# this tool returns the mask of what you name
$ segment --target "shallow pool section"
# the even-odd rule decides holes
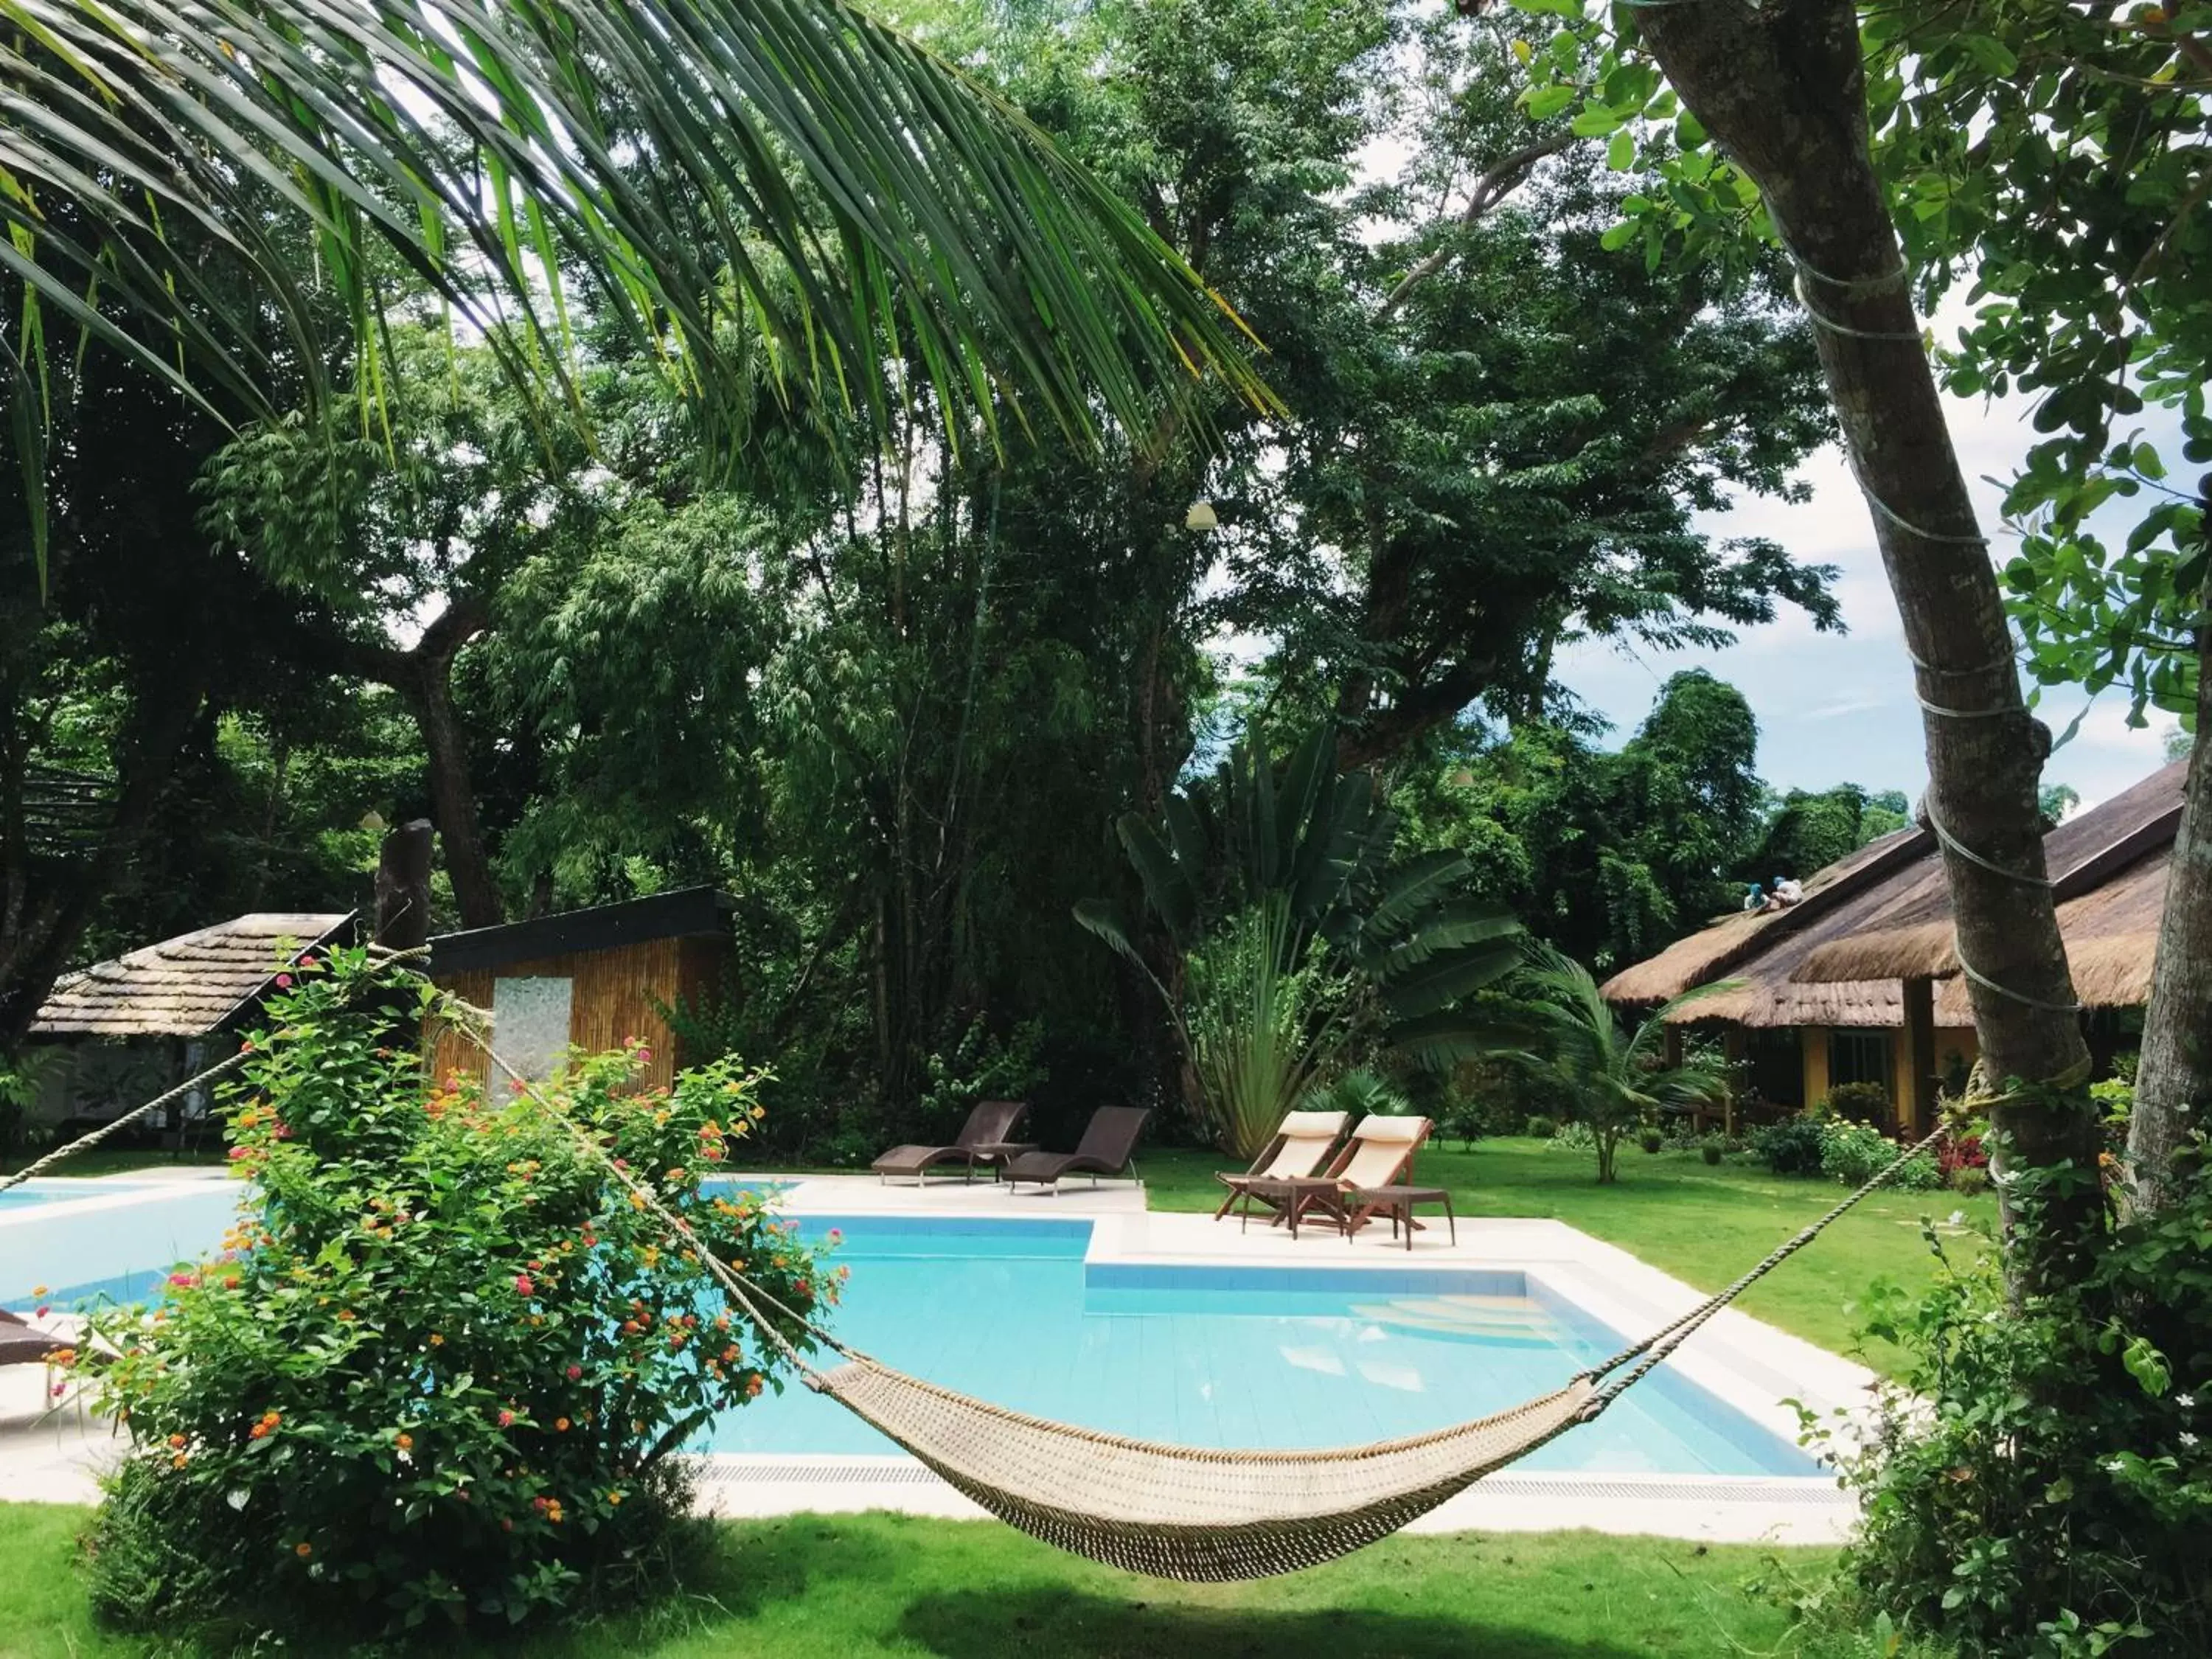
[[[34,1194],[33,1202],[0,1209],[0,1305],[20,1312],[37,1304],[67,1310],[108,1301],[131,1301],[150,1298],[173,1266],[217,1249],[235,1211],[241,1191],[231,1180],[212,1180],[129,1186],[97,1182],[28,1184],[16,1192]]]
[[[1085,1261],[1089,1222],[807,1215],[799,1218],[810,1243],[841,1234],[830,1258],[852,1270],[834,1325],[844,1340],[900,1370],[1014,1409],[1099,1430],[1194,1446],[1293,1449],[1356,1443],[1434,1430],[1525,1402],[1623,1346],[1623,1339],[1517,1270],[1209,1267]],[[1820,1468],[1799,1449],[1662,1367],[1600,1419],[1538,1450],[1525,1467],[1586,1472],[1811,1476]],[[890,1454],[898,1449],[838,1407],[798,1387],[726,1415],[697,1449],[750,1454]]]

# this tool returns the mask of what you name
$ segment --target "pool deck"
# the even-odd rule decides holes
[[[1552,1219],[1461,1218],[1453,1245],[1438,1215],[1407,1251],[1383,1223],[1348,1238],[1319,1227],[1292,1241],[1285,1230],[1197,1214],[1146,1212],[1141,1188],[1130,1183],[1073,1184],[1057,1195],[951,1180],[919,1188],[853,1176],[800,1177],[782,1199],[793,1213],[1089,1218],[1095,1222],[1088,1260],[1146,1264],[1376,1269],[1488,1267],[1518,1270],[1619,1331],[1642,1334],[1696,1306],[1702,1295],[1619,1249]],[[1714,1541],[1833,1542],[1856,1519],[1856,1505],[1826,1478],[1583,1474],[1504,1469],[1414,1523],[1415,1531],[1533,1531],[1576,1528]],[[984,1513],[914,1460],[902,1456],[716,1455],[698,1458],[702,1508],[729,1516],[869,1510],[974,1518]],[[1667,1362],[1684,1376],[1790,1441],[1798,1432],[1793,1400],[1819,1413],[1863,1407],[1875,1378],[1869,1370],[1730,1309],[1719,1314]],[[96,1498],[96,1474],[124,1443],[71,1398],[51,1402],[42,1366],[0,1370],[0,1498],[87,1504]],[[213,1170],[167,1172],[162,1181],[225,1178]]]

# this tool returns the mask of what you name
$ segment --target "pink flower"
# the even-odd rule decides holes
[[[514,1419],[514,1413],[510,1410],[503,1409],[496,1414],[497,1425],[504,1429],[512,1425]]]
[[[567,1369],[567,1377],[572,1381],[579,1380],[582,1374],[582,1369],[580,1364],[571,1364]]]
[[[227,1156],[232,1161],[242,1160],[250,1156],[249,1149],[244,1146],[233,1146]]]
[[[515,1290],[523,1297],[529,1297],[534,1294],[534,1282],[528,1274],[518,1274],[514,1281]]]
[[[302,971],[316,971],[321,964],[316,959],[311,957],[302,957],[298,964]]]
[[[289,988],[293,983],[292,976],[289,974],[280,974],[276,977],[275,983],[280,988]]]
[[[652,1050],[647,1047],[641,1046],[638,1050],[638,1057],[641,1061],[649,1062],[652,1058]]]
[[[275,1128],[275,1137],[281,1141],[290,1139],[294,1132],[289,1125],[279,1122]]]
[[[66,1385],[63,1383],[58,1382],[51,1386],[50,1393],[51,1396],[58,1399],[63,1396],[65,1392]]]
[[[196,1276],[189,1273],[179,1273],[169,1275],[168,1283],[173,1286],[188,1288],[196,1285],[198,1281]]]
[[[842,1240],[842,1229],[833,1228],[828,1231],[827,1237],[830,1242],[835,1243]]]
[[[47,1317],[51,1311],[51,1306],[43,1304],[35,1309],[33,1316],[39,1318]]]

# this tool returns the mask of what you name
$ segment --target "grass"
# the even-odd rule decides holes
[[[1434,1141],[1419,1157],[1418,1181],[1450,1188],[1458,1215],[1553,1218],[1615,1245],[1700,1290],[1719,1290],[1837,1201],[1842,1192],[1832,1181],[1776,1176],[1740,1160],[1709,1167],[1694,1151],[1646,1154],[1632,1145],[1622,1150],[1615,1185],[1595,1184],[1594,1155],[1550,1149],[1545,1142],[1516,1137],[1480,1140],[1471,1152],[1445,1149]],[[1878,1276],[1911,1287],[1928,1283],[1936,1266],[1919,1234],[1921,1218],[1962,1212],[1970,1224],[1994,1224],[1995,1199],[1949,1192],[1881,1192],[1864,1200],[1803,1251],[1745,1294],[1738,1305],[1756,1316],[1833,1352],[1852,1353],[1879,1370],[1893,1370],[1899,1355],[1888,1344],[1857,1340],[1857,1304]],[[1212,1173],[1225,1165],[1217,1153],[1155,1149],[1140,1159],[1151,1208],[1212,1211],[1223,1194]]]
[[[222,1164],[225,1160],[228,1150],[219,1134],[210,1133],[201,1146],[174,1152],[154,1148],[95,1146],[74,1155],[43,1179],[88,1178],[176,1167]],[[15,1169],[45,1155],[45,1148],[16,1160]]]
[[[1056,1659],[1136,1659],[1188,1654],[1221,1658],[1326,1652],[1335,1659],[1605,1659],[1741,1652],[1796,1654],[1784,1613],[1741,1589],[1779,1557],[1796,1574],[1820,1569],[1827,1553],[1571,1534],[1397,1537],[1332,1565],[1258,1583],[1200,1586],[1147,1580],[1064,1556],[999,1525],[872,1514],[717,1524],[682,1590],[636,1613],[532,1637],[521,1649],[537,1659],[617,1653],[651,1659],[773,1654],[779,1659],[846,1659],[846,1656],[1054,1656]],[[111,1632],[94,1621],[73,1567],[82,1509],[0,1504],[0,1653],[10,1659],[195,1658],[202,1650]],[[434,1652],[466,1652],[468,1645],[441,1639]]]

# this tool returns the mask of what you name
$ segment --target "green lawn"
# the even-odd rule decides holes
[[[1603,1659],[1741,1652],[1796,1654],[1784,1615],[1741,1589],[1778,1554],[1799,1574],[1818,1569],[1826,1554],[1571,1534],[1397,1537],[1333,1565],[1259,1583],[1200,1587],[1143,1579],[1064,1556],[996,1524],[868,1515],[721,1525],[683,1591],[647,1613],[525,1643],[532,1659],[617,1654],[653,1659],[772,1655],[777,1659],[846,1659],[846,1656],[1053,1656],[1073,1659],[1327,1654],[1333,1659]],[[82,1509],[0,1504],[0,1655],[16,1659],[198,1654],[198,1650],[111,1634],[93,1622],[71,1566]]]
[[[1607,1241],[1701,1290],[1720,1289],[1838,1200],[1842,1189],[1826,1180],[1778,1177],[1735,1160],[1709,1167],[1693,1151],[1646,1154],[1632,1146],[1621,1152],[1616,1185],[1596,1185],[1593,1155],[1553,1150],[1532,1139],[1504,1138],[1479,1141],[1470,1153],[1432,1145],[1419,1156],[1418,1181],[1449,1188],[1460,1215],[1552,1218]],[[1857,1345],[1856,1303],[1878,1275],[1911,1285],[1927,1281],[1935,1267],[1918,1231],[1923,1215],[1942,1221],[1960,1212],[1972,1223],[1993,1223],[1996,1201],[1986,1194],[1967,1199],[1947,1191],[1893,1193],[1875,1193],[1741,1299],[1746,1311],[1832,1351],[1856,1354],[1875,1368],[1887,1370],[1896,1356],[1885,1344]],[[1212,1175],[1224,1162],[1213,1154],[1157,1149],[1139,1158],[1152,1209],[1212,1211],[1223,1194]],[[1977,1248],[1978,1239],[1968,1232],[1959,1238],[1960,1248]]]
[[[225,1161],[228,1150],[219,1135],[210,1133],[202,1146],[183,1152],[128,1147],[112,1148],[95,1146],[73,1155],[44,1178],[86,1178],[182,1166],[220,1164]],[[1,1174],[10,1173],[46,1153],[44,1149],[18,1159]]]

